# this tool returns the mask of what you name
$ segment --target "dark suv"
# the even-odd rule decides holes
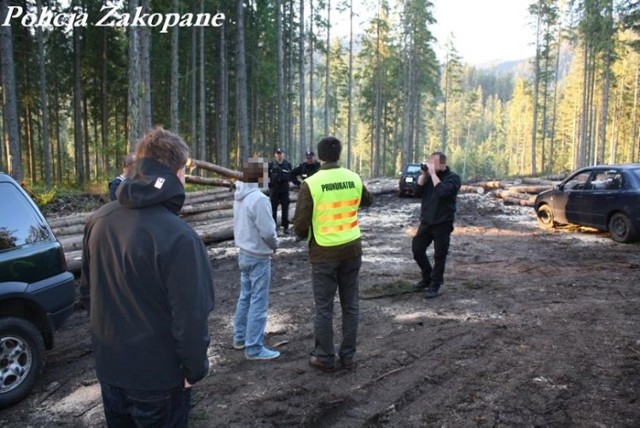
[[[417,185],[417,180],[421,173],[421,163],[408,163],[403,168],[399,182],[399,197],[408,196],[414,196],[416,191]]]
[[[44,364],[45,350],[53,347],[53,334],[74,310],[75,294],[75,279],[72,273],[66,271],[66,264],[63,250],[37,206],[20,186],[8,175],[0,172],[0,409],[17,402],[26,396],[33,387]]]

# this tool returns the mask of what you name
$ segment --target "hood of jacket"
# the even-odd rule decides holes
[[[180,180],[174,171],[162,163],[154,159],[148,158],[141,158],[136,163],[132,178],[128,178],[121,183],[118,187],[117,194],[117,199],[120,204],[131,209],[138,209],[156,205],[163,205],[172,212],[177,214],[183,206],[185,198],[185,192],[184,187]]]
[[[238,201],[242,201],[245,197],[254,192],[261,192],[261,188],[260,188],[258,183],[247,183],[240,181],[236,181],[236,189],[234,195],[234,199]]]

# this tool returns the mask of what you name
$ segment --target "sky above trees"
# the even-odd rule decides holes
[[[433,28],[434,35],[438,40],[437,48],[444,45],[451,32],[454,36],[454,43],[464,62],[474,65],[480,65],[489,62],[526,59],[535,55],[535,43],[534,30],[529,24],[530,18],[527,9],[532,0],[433,0],[434,6],[434,16],[438,22]]]

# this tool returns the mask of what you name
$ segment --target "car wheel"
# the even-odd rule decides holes
[[[613,240],[624,243],[632,241],[635,237],[635,231],[631,222],[627,215],[619,212],[614,214],[611,218],[609,222],[608,229],[611,236]]]
[[[16,403],[26,396],[33,387],[44,363],[45,348],[42,336],[36,327],[27,320],[13,317],[0,318],[0,409]]]
[[[545,204],[540,206],[536,211],[537,215],[537,221],[539,226],[546,229],[550,229],[555,227],[555,223],[553,211],[549,206]]]

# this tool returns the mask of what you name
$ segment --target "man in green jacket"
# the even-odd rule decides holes
[[[348,369],[354,366],[359,313],[358,282],[362,253],[361,235],[358,223],[358,209],[372,204],[373,198],[358,175],[338,164],[342,143],[336,137],[326,137],[319,142],[317,151],[321,164],[319,171],[301,183],[294,219],[294,230],[297,236],[308,239],[316,313],[314,329],[315,345],[309,361],[312,367],[329,372],[336,368],[333,323],[333,304],[336,291],[338,291],[342,310],[342,341],[338,353],[342,367]]]

